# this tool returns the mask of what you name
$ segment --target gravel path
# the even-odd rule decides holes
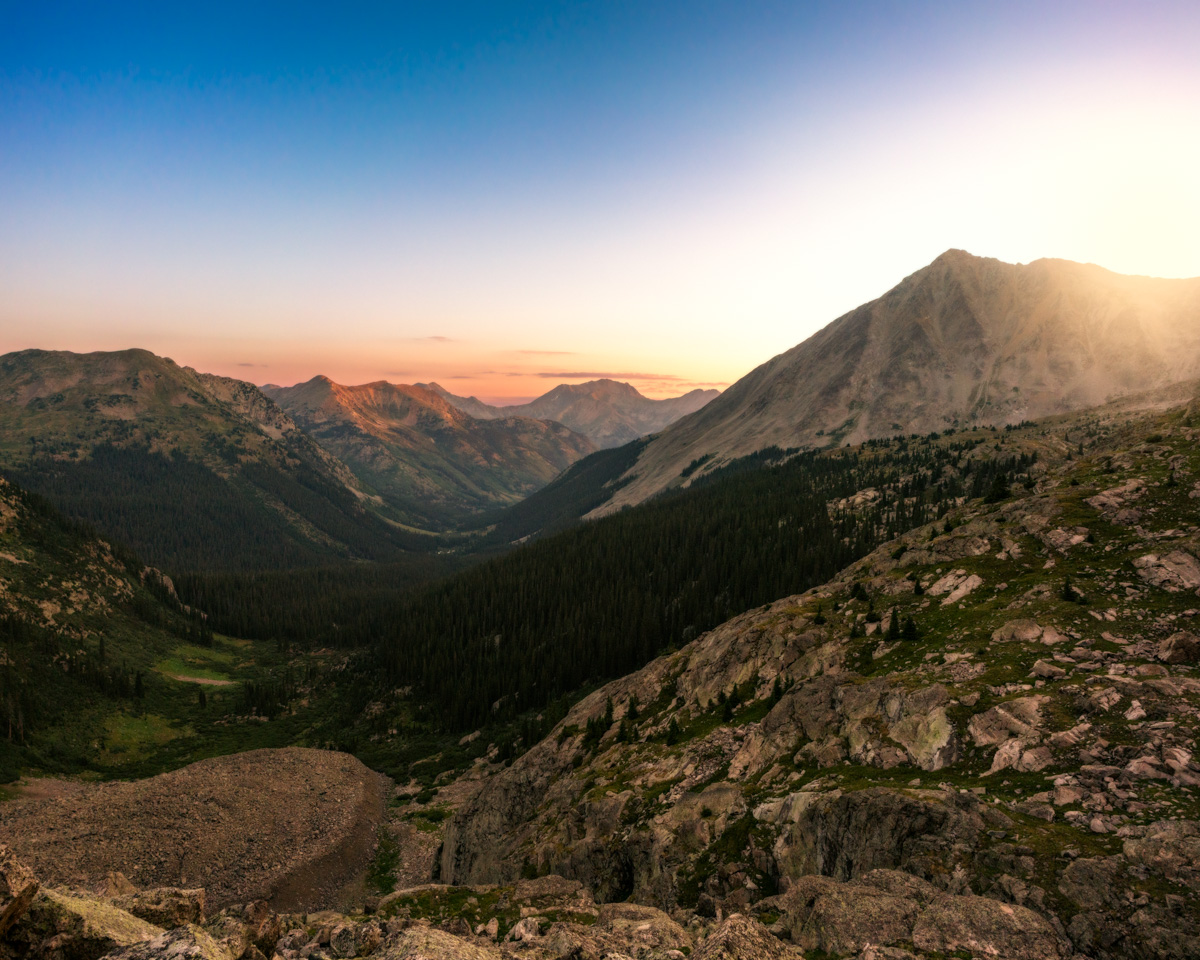
[[[387,781],[348,754],[299,748],[260,750],[204,761],[147,780],[89,785],[61,796],[20,798],[0,805],[0,835],[46,884],[94,885],[112,870],[120,870],[138,887],[166,885],[206,888],[211,908],[254,899],[270,899],[276,909],[318,909],[331,906],[338,890],[362,872],[370,858],[386,805]]]

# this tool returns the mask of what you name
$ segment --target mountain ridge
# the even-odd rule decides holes
[[[397,385],[384,380],[348,387],[321,375],[291,387],[265,387],[264,392],[281,405],[308,433],[381,495],[406,521],[424,525],[442,523],[490,507],[512,503],[545,484],[594,448],[591,441],[557,422],[524,417],[510,417],[482,420],[465,413],[439,394],[420,385]]]
[[[488,419],[523,416],[555,420],[590,438],[602,449],[615,447],[661,430],[680,418],[700,408],[721,394],[719,390],[694,389],[677,397],[656,400],[645,397],[631,384],[609,378],[601,378],[579,384],[559,384],[545,394],[526,403],[512,406],[493,406],[473,397],[458,397],[436,383],[422,385],[446,398],[449,402],[475,417]]]

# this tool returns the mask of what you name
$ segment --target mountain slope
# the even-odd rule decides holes
[[[1056,960],[1081,955],[1103,960],[1194,956],[1200,948],[1198,737],[1200,733],[1200,532],[1194,522],[1200,490],[1200,402],[1165,414],[1082,416],[1077,435],[1088,440],[1082,458],[1061,460],[1026,493],[975,500],[877,550],[822,586],[746,613],[580,701],[546,738],[509,766],[480,767],[461,781],[467,793],[445,831],[440,876],[451,884],[497,883],[526,870],[581,880],[601,900],[625,900],[714,915],[749,913],[761,917],[776,935],[823,956],[866,956],[867,944],[915,950],[917,956],[963,955]]]
[[[1200,376],[1200,280],[1166,280],[1118,275],[1094,266],[1053,259],[1015,266],[952,249],[881,297],[843,316],[796,347],[758,367],[701,410],[672,425],[648,445],[630,472],[635,478],[620,489],[601,512],[639,501],[683,480],[681,473],[690,463],[707,457],[704,470],[771,445],[787,448],[849,443],[900,433],[925,433],[954,425],[1005,424],[1095,406],[1114,397]]]
[[[407,538],[376,515],[370,498],[348,468],[322,449],[254,385],[200,373],[143,350],[85,354],[31,350],[0,356],[0,466],[28,487],[47,495],[61,510],[128,544],[156,564],[174,569],[272,567],[296,565],[350,556],[381,558],[397,555]]]
[[[438,394],[420,387],[381,382],[347,387],[320,376],[298,386],[264,388],[310,435],[380,493],[410,523],[443,524],[486,507],[513,503],[545,484],[594,448],[589,440],[558,423],[525,417],[479,420],[462,412]]]
[[[465,398],[454,396],[435,383],[427,386],[458,408],[477,418],[490,418],[519,416],[555,420],[588,437],[601,449],[618,446],[661,430],[682,417],[699,409],[719,395],[717,390],[693,390],[679,397],[657,400],[645,397],[629,384],[606,378],[575,385],[562,384],[529,403],[506,407],[491,406],[473,397]]]

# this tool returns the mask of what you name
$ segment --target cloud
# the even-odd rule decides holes
[[[446,343],[457,342],[452,338],[446,336],[436,335],[419,337],[410,337],[405,339],[410,342]]]
[[[583,379],[600,379],[677,382],[683,379],[675,375],[631,372],[565,372],[543,371],[528,373],[509,373],[508,376],[531,376],[546,379],[560,379],[564,380]]]
[[[236,366],[243,367],[251,368],[258,367],[267,367],[267,364],[260,364],[248,362],[239,362]]]
[[[521,355],[544,356],[568,356],[575,355],[575,351],[549,350],[543,350],[525,349],[514,351],[514,352]]]

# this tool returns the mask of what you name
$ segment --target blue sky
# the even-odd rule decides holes
[[[694,384],[727,383],[953,246],[1016,261],[1052,256],[1091,260],[1124,272],[1200,275],[1195,169],[1200,158],[1200,10],[1196,4],[756,3],[245,4],[0,4],[0,267],[0,351],[34,345],[81,350],[142,345],[209,370],[286,383],[322,372],[346,381],[452,379],[463,392],[519,397],[541,390],[548,371],[638,372],[644,390],[663,396]]]

